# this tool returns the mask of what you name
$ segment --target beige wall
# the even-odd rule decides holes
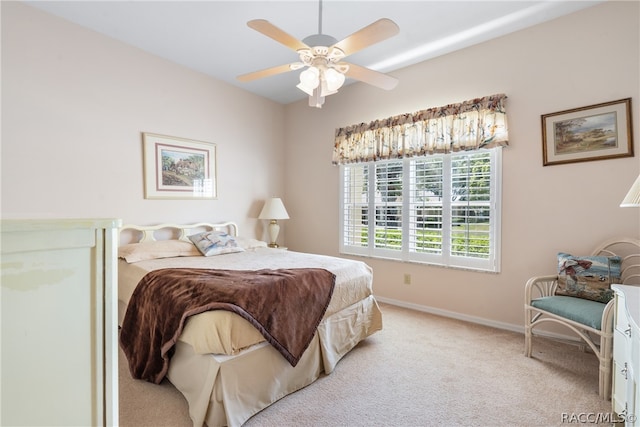
[[[236,220],[241,231],[252,237],[262,232],[262,224],[257,220],[264,198],[283,193],[284,107],[231,86],[17,2],[2,2],[2,217],[120,217],[126,223],[183,222]],[[195,201],[144,200],[141,131],[217,143],[219,199]]]
[[[287,153],[286,200],[291,218],[287,225],[287,245],[297,250],[338,255],[338,168],[331,166],[332,140],[335,128],[497,93],[506,93],[511,145],[503,150],[502,269],[501,274],[490,274],[371,259],[365,259],[374,269],[375,291],[378,296],[432,310],[518,328],[523,322],[523,286],[529,276],[555,272],[555,254],[560,250],[584,255],[603,239],[616,236],[640,236],[639,209],[617,207],[640,170],[639,127],[639,4],[635,2],[608,2],[601,5],[392,73],[400,79],[399,86],[390,93],[360,84],[343,88],[338,94],[328,97],[322,111],[304,107],[304,101],[286,108]],[[628,97],[632,98],[636,157],[542,167],[541,115],[568,109]],[[412,275],[412,285],[402,284],[405,272]]]
[[[611,2],[393,73],[400,78],[400,86],[390,93],[356,83],[328,98],[322,111],[310,108],[303,102],[284,107],[18,3],[2,1],[2,217],[118,217],[130,223],[144,223],[236,220],[245,236],[264,237],[262,224],[256,219],[264,199],[272,195],[282,196],[292,219],[283,223],[283,242],[292,249],[338,255],[338,169],[330,164],[334,128],[501,92],[507,93],[511,145],[504,150],[503,186],[502,273],[488,274],[368,259],[374,269],[376,295],[433,310],[513,328],[522,324],[522,286],[530,275],[553,271],[556,251],[587,252],[598,242],[610,236],[640,236],[639,209],[619,209],[621,198],[640,171],[640,148],[635,143],[636,157],[542,168],[541,155],[540,114],[627,97],[634,98],[634,132],[638,140],[639,78],[639,4],[635,2]],[[143,195],[141,132],[152,132],[217,143],[219,199],[212,201],[176,201],[144,200]],[[413,284],[402,285],[403,273],[413,274]]]

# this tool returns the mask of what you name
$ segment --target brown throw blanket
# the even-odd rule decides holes
[[[128,360],[131,374],[134,378],[142,379],[159,384],[166,374],[173,349],[188,317],[209,310],[222,309],[234,312],[246,319],[263,334],[266,340],[281,353],[291,365],[295,366],[310,343],[330,301],[335,284],[335,274],[323,269],[288,269],[248,271],[174,268],[151,271],[146,274],[136,288],[130,300],[120,334],[120,344]]]

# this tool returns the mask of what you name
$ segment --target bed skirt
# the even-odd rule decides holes
[[[220,426],[240,426],[255,414],[283,397],[312,383],[323,373],[328,374],[332,372],[339,360],[362,340],[382,328],[382,316],[374,296],[370,296],[322,320],[312,341],[296,366],[292,367],[277,350],[265,342],[255,345],[233,356],[207,354],[203,355],[196,354],[190,345],[179,341],[176,345],[167,376],[188,401],[190,414],[194,426],[202,426],[205,422],[209,427]]]

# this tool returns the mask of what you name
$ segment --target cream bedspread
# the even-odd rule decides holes
[[[256,413],[283,397],[312,383],[324,373],[329,375],[343,356],[353,349],[359,342],[382,328],[381,314],[373,295],[323,319],[319,326],[316,335],[296,366],[292,367],[274,348],[265,342],[250,347],[233,356],[221,355],[196,355],[191,346],[179,341],[176,345],[176,351],[172,359],[167,376],[189,403],[189,411],[195,427],[206,425],[211,427],[220,426],[239,427]]]
[[[119,259],[118,280],[119,320],[121,324],[128,303],[135,288],[144,275],[153,270],[164,268],[201,268],[243,270],[290,268],[323,268],[336,274],[336,283],[332,299],[325,314],[326,318],[372,295],[372,270],[367,264],[358,261],[320,255],[265,248],[260,248],[255,250],[210,257],[198,256],[155,259],[129,263]],[[231,312],[216,310],[192,316],[188,321],[179,340],[191,345],[197,354],[204,354],[208,353],[233,355],[245,348],[263,341],[264,337],[243,318]]]

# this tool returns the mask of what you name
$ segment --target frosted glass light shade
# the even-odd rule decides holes
[[[619,207],[640,207],[640,176],[635,180],[635,181],[625,197]]]
[[[336,91],[344,84],[345,80],[345,75],[332,68],[328,68],[330,69],[325,70],[324,75],[327,85],[328,91]]]
[[[310,67],[300,73],[300,82],[297,86],[297,88],[312,96],[314,88],[317,88],[320,82],[320,71],[315,67]]]

